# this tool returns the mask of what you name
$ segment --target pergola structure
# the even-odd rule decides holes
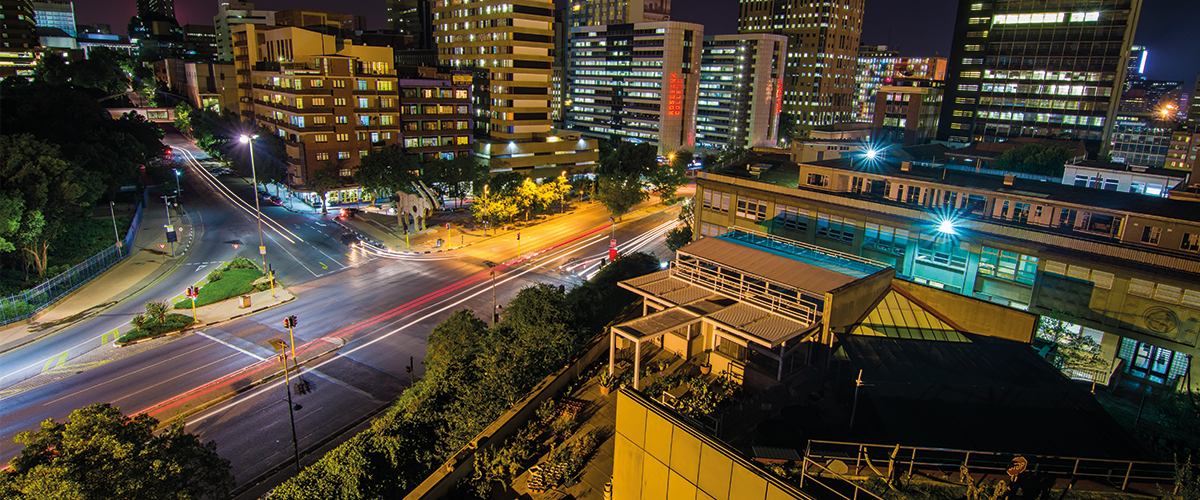
[[[881,263],[797,242],[742,232],[721,237],[703,238],[680,249],[670,269],[621,282],[619,286],[643,296],[643,316],[610,328],[610,374],[614,374],[618,339],[632,344],[634,352],[633,388],[640,390],[641,358],[644,343],[661,342],[686,359],[706,349],[743,352],[750,349],[779,363],[776,379],[782,379],[785,360],[790,359],[807,340],[824,333],[822,319],[833,292],[886,269]],[[735,372],[737,360],[713,357],[721,366],[713,366],[714,371]]]

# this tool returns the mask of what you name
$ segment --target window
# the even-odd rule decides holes
[[[458,89],[456,90],[455,91],[455,98],[460,99],[465,99],[469,98],[468,90],[464,89]]]
[[[438,137],[421,137],[421,147],[438,147]]]
[[[979,90],[979,85],[974,85],[960,84],[958,88],[961,91],[967,91],[974,92]]]
[[[1153,299],[1173,304],[1177,304],[1180,302],[1182,294],[1182,289],[1179,287],[1158,283],[1156,287]]]
[[[368,156],[369,152],[369,151],[360,150],[358,153],[360,159],[365,157]]]
[[[819,186],[823,187],[828,185],[828,176],[822,174],[810,173],[807,177],[807,184],[814,186]]]
[[[328,141],[328,137],[327,134],[317,134],[313,136],[314,138],[314,142],[319,143],[324,143]]]
[[[959,270],[965,270],[967,265],[967,252],[960,247],[957,243],[948,238],[937,236],[922,234],[918,243],[916,261],[922,263],[948,267]]]
[[[1115,279],[1115,274],[1097,270],[1093,270],[1091,280],[1097,288],[1101,288],[1111,290]]]
[[[967,32],[967,37],[972,38],[984,38],[988,37],[988,30],[983,30],[981,31],[971,31]]]
[[[333,88],[345,88],[346,86],[346,81],[341,79],[334,79],[333,81],[332,79],[332,84]]]
[[[341,151],[337,152],[337,158],[340,159],[349,159],[350,157],[350,152],[348,151]],[[345,174],[344,174],[341,176],[349,176]]]
[[[378,81],[376,87],[377,85],[377,90],[384,91],[389,91],[393,90],[394,86],[394,82],[388,81]]]
[[[711,224],[706,222],[701,222],[701,236],[719,236],[724,234],[728,232],[727,228],[714,224]]]
[[[358,115],[359,125],[364,126],[369,126],[370,124],[370,116],[366,115]]]
[[[357,107],[361,108],[365,108],[369,107],[369,99],[365,97],[361,97],[357,99]]]
[[[1158,244],[1162,232],[1161,228],[1150,226],[1148,226],[1143,229],[1141,240],[1143,243]]]
[[[906,203],[915,204],[919,204],[920,201],[921,189],[919,186],[908,186],[906,200],[905,198]]]
[[[469,128],[469,122],[465,120],[461,120],[456,122],[456,128],[459,130],[468,130]]]
[[[963,65],[976,65],[983,64],[983,58],[963,58],[962,61]]]
[[[852,219],[830,214],[818,213],[817,228],[817,236],[846,243],[853,243],[856,220]]]
[[[1067,264],[1058,261],[1048,260],[1046,263],[1045,272],[1048,273],[1058,275],[1063,277],[1067,276]]]
[[[969,45],[965,45],[964,49],[967,51],[980,51],[984,50],[982,45],[974,44],[967,44]]]
[[[863,248],[868,248],[901,256],[905,254],[908,243],[909,233],[907,230],[894,228],[889,226],[876,224],[867,222],[863,242]]]
[[[388,108],[393,106],[393,99],[384,97],[381,97],[379,101],[379,106],[384,108]]]
[[[311,98],[311,102],[312,106],[316,107],[319,106],[323,106],[325,105],[324,98]]]
[[[344,168],[339,170],[339,176],[342,177],[350,177],[353,175],[351,169],[347,168]],[[339,155],[340,157],[340,152]]]
[[[346,98],[334,98],[334,106],[346,106]]]
[[[1182,240],[1181,249],[1191,251],[1200,251],[1200,233],[1184,233]]]
[[[807,231],[808,217],[808,213],[807,209],[777,204],[773,221],[775,226],[794,231]]]
[[[757,221],[761,221],[766,218],[767,206],[766,202],[751,198],[739,196],[737,204],[737,216]]]
[[[974,117],[974,111],[964,110],[955,110],[951,113],[956,117]]]
[[[357,80],[357,90],[368,90],[368,82],[365,80]]]
[[[345,142],[349,141],[349,134],[347,133],[338,133],[340,134],[336,134],[336,140],[339,142]]]
[[[335,116],[335,123],[340,124],[344,124],[348,123],[348,117],[343,115],[344,116]]]
[[[1032,204],[1017,202],[1014,210],[1012,220],[1022,223],[1027,222]]]
[[[469,143],[469,136],[457,136],[456,141],[457,145],[468,145]]]
[[[456,107],[457,113],[458,114],[469,114],[469,106],[464,105],[460,105]]]
[[[393,125],[394,123],[395,117],[391,115],[380,115],[380,125]]]
[[[984,246],[981,252],[979,270],[981,274],[1002,278],[1033,286],[1036,275],[1038,258]]]
[[[965,78],[982,78],[982,71],[960,71],[960,77]]]
[[[326,161],[330,159],[329,153],[325,152],[319,152],[321,153],[316,153],[316,160],[321,161]]]
[[[1127,294],[1148,298],[1152,296],[1156,283],[1135,278],[1131,278]]]
[[[433,98],[435,94],[435,89],[428,88],[424,88],[420,90],[422,91],[422,97],[427,98]]]
[[[983,10],[990,7],[990,4],[984,3],[973,3],[970,7],[971,12],[972,11],[976,11]]]
[[[973,17],[969,19],[968,25],[969,24],[973,25],[978,24],[984,24],[989,21],[989,17]]]
[[[310,82],[310,88],[319,88],[323,87],[323,80],[319,79],[311,79]]]
[[[730,208],[731,194],[719,191],[705,190],[703,196],[702,207],[706,209],[728,214]]]
[[[315,125],[325,125],[327,122],[327,118],[324,116],[314,116],[313,119]]]
[[[419,139],[414,137],[406,137],[403,141],[404,147],[408,148],[412,148],[419,147]]]

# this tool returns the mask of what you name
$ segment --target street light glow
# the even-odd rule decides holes
[[[251,140],[259,138],[257,134],[253,134],[248,136],[244,134],[243,134],[239,137],[239,141],[244,144],[249,143]]]
[[[949,219],[944,219],[938,223],[937,227],[937,231],[941,233],[951,235],[956,234],[956,228],[953,220]]]
[[[868,149],[865,153],[866,158],[869,160],[874,160],[877,158],[878,154],[878,150],[874,149]]]

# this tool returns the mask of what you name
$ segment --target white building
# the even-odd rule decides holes
[[[1114,191],[1134,193],[1160,197],[1168,197],[1168,191],[1189,180],[1189,172],[1185,171],[1096,161],[1082,161],[1065,165],[1063,184]]]
[[[762,34],[744,34],[740,35],[720,35],[704,37],[698,101],[696,141],[697,147],[716,149],[727,147],[776,147],[778,138],[778,122],[782,104],[783,66],[786,60],[787,37],[782,35]]]
[[[275,24],[274,11],[254,10],[254,4],[247,2],[236,2],[222,1],[219,5],[217,15],[213,17],[217,43],[217,60],[227,63],[234,61],[233,39],[231,29],[235,25],[251,24],[271,26]]]
[[[699,88],[703,25],[671,21],[570,28],[568,46],[566,128],[581,132],[585,137],[606,138],[616,135],[628,141],[654,143],[662,155],[681,149],[691,149],[695,146],[697,98]]]

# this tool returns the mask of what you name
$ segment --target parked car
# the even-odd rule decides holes
[[[273,196],[269,196],[267,201],[271,204],[275,206],[281,206],[283,205],[282,200],[279,196],[277,196],[271,195]]]
[[[322,208],[323,204],[324,203],[320,200],[313,200],[310,205],[314,208]]]

